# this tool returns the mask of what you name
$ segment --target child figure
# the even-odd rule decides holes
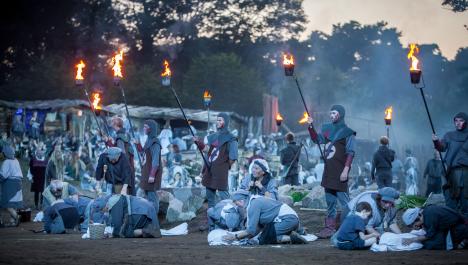
[[[352,250],[365,249],[369,247],[376,242],[379,235],[375,233],[365,235],[365,230],[366,222],[372,214],[372,209],[369,203],[365,202],[361,202],[357,204],[355,212],[348,215],[345,219],[337,233],[337,247],[342,250]]]

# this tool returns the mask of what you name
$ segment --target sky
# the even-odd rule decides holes
[[[429,44],[434,43],[438,44],[443,55],[450,60],[454,58],[459,48],[464,47],[468,47],[468,30],[463,26],[468,24],[468,11],[461,13],[455,13],[441,5],[442,0],[304,0],[303,6],[309,21],[307,27],[306,37],[312,30],[318,30],[330,34],[332,30],[332,25],[334,24],[347,22],[354,19],[362,24],[374,24],[379,21],[384,21],[388,22],[388,27],[395,27],[402,33],[401,42],[405,46],[413,42],[420,44]]]

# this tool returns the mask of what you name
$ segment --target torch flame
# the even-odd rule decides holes
[[[84,69],[86,65],[84,64],[83,60],[80,60],[80,63],[76,65],[77,71],[75,79],[78,80],[84,80],[84,78],[82,74],[83,70],[83,67]]]
[[[305,112],[304,111],[303,116],[299,121],[299,124],[303,124],[307,123],[309,116],[307,112]]]
[[[283,118],[280,113],[277,113],[276,117],[276,121],[283,121]]]
[[[122,72],[121,70],[122,68],[121,63],[123,60],[123,52],[122,50],[114,56],[111,63],[113,66],[112,68],[114,72],[114,77],[118,77],[123,78]]]
[[[294,56],[291,54],[283,54],[283,65],[288,66],[288,65],[292,65],[296,64],[294,62]]]
[[[419,52],[419,49],[416,44],[410,44],[410,50],[407,56],[408,59],[411,60],[411,65],[410,70],[416,71],[420,70],[418,67],[419,60],[418,60],[416,56]]]
[[[101,99],[101,98],[99,93],[93,93],[92,98],[93,96],[93,103],[92,101],[93,108],[94,110],[98,110],[102,109],[102,108],[99,103],[100,103]]]
[[[170,63],[166,60],[164,60],[164,70],[161,74],[161,77],[171,77],[171,72],[169,64]]]
[[[386,108],[385,113],[385,120],[390,120],[392,119],[392,115],[393,109],[391,105],[390,107]]]
[[[211,95],[208,90],[205,90],[204,93],[203,98],[206,99],[211,99],[212,96]]]

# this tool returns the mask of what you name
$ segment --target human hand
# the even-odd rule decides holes
[[[313,118],[309,116],[307,119],[307,122],[309,125],[313,123]]]
[[[343,171],[340,176],[340,181],[342,182],[346,182],[348,179],[349,168],[347,167],[346,166],[343,170]]]
[[[154,183],[155,181],[155,177],[154,176],[150,176],[148,179],[148,183]]]
[[[260,189],[264,188],[263,187],[263,186],[260,181],[255,181],[254,185],[258,187]]]
[[[432,140],[434,141],[438,141],[439,139],[437,135],[436,134],[432,134]]]

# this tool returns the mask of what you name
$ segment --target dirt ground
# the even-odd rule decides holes
[[[110,264],[185,264],[276,264],[345,264],[349,265],[360,264],[468,264],[468,250],[446,251],[426,251],[378,253],[373,253],[369,251],[341,251],[330,246],[329,240],[318,240],[307,245],[284,245],[253,247],[211,247],[207,245],[207,232],[198,232],[198,227],[204,221],[201,214],[189,223],[189,236],[165,237],[158,239],[124,239],[82,240],[80,233],[59,235],[33,234],[30,229],[41,229],[41,223],[22,223],[19,228],[6,228],[0,229],[0,264]],[[317,211],[304,211],[296,209],[307,228],[312,232],[318,232],[325,212]],[[161,224],[166,228],[174,226],[174,224]]]

